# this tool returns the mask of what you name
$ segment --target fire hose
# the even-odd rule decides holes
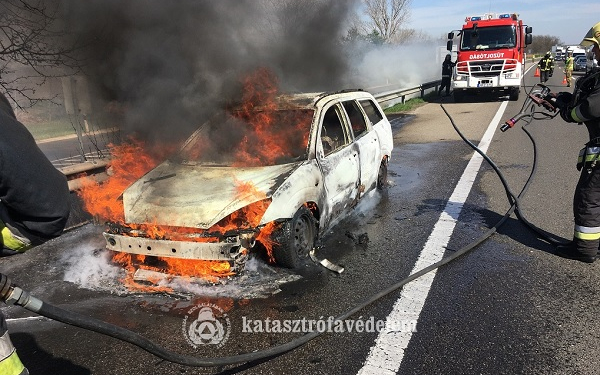
[[[324,333],[320,331],[309,332],[286,343],[260,350],[242,354],[220,357],[198,357],[176,353],[164,348],[135,332],[88,316],[54,306],[35,297],[16,285],[5,275],[0,273],[0,300],[8,304],[13,304],[35,313],[60,322],[118,339],[136,346],[164,360],[192,367],[213,367],[255,362],[272,358],[296,349]],[[376,301],[401,288],[406,284],[466,254],[494,234],[501,225],[516,211],[517,215],[529,228],[552,244],[557,244],[561,242],[528,222],[518,208],[520,199],[525,193],[535,173],[537,164],[535,141],[528,131],[522,127],[532,142],[534,150],[533,165],[529,177],[518,195],[513,193],[498,167],[489,157],[462,134],[442,104],[441,106],[455,130],[466,143],[483,157],[499,176],[511,206],[500,220],[477,239],[440,260],[410,275],[404,279],[369,297],[359,304],[335,318],[334,322],[345,320]],[[554,107],[546,98],[550,91],[546,86],[531,92],[525,102],[520,113],[506,122],[500,130],[505,131],[515,125],[519,121],[524,119],[528,125],[538,114],[546,118],[556,116],[550,113],[534,111],[536,106],[542,106],[551,112]]]

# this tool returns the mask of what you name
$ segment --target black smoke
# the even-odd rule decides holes
[[[349,58],[340,42],[347,29],[348,17],[356,5],[356,1],[292,0],[279,1],[274,0],[64,0],[62,4],[66,15],[65,28],[70,31],[77,42],[85,44],[81,58],[94,96],[103,104],[117,106],[123,115],[121,129],[153,141],[172,141],[187,135],[217,111],[240,98],[242,77],[259,68],[268,68],[274,72],[283,91],[319,91],[344,89],[348,86]]]

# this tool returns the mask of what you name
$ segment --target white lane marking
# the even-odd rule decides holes
[[[48,320],[50,319],[43,316],[30,316],[32,317],[15,318],[11,318],[5,319],[7,323],[8,322],[15,322],[15,323],[23,321],[28,321],[37,320],[41,321],[44,320]]]
[[[441,260],[456,224],[457,220],[474,182],[484,157],[475,152],[470,160],[438,221],[435,225],[411,273],[413,273]],[[379,334],[367,357],[363,366],[359,371],[358,375],[389,375],[396,374],[400,366],[413,332],[393,331],[382,330]],[[404,322],[417,321],[423,307],[436,274],[436,269],[404,286],[399,297],[386,320],[386,327],[399,327]],[[485,154],[492,139],[494,133],[509,102],[503,101],[483,136],[478,146]]]

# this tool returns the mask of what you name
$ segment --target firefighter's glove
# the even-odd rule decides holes
[[[572,100],[572,94],[568,92],[560,92],[556,94],[555,94],[554,98],[550,101],[555,107],[562,111],[563,109],[568,107]]]
[[[561,117],[564,121],[573,123],[577,122],[572,118],[571,113],[573,108],[567,105],[563,108],[560,109],[560,115]]]

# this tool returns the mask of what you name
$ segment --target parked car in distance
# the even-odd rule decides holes
[[[584,56],[579,56],[575,58],[574,63],[574,71],[583,71],[585,72],[587,68],[587,58]]]
[[[299,267],[315,245],[316,240],[343,219],[366,193],[385,186],[387,179],[387,168],[393,146],[391,126],[378,102],[370,93],[360,90],[345,90],[331,93],[311,93],[276,96],[272,102],[249,106],[234,106],[205,123],[186,140],[178,153],[153,169],[131,185],[122,194],[125,222],[111,224],[104,234],[108,250],[148,256],[227,261],[233,264],[242,262],[246,254],[258,244],[271,245],[273,258],[278,265],[289,268]],[[139,227],[144,224],[162,227],[161,236],[154,236]],[[169,233],[173,229],[186,229],[177,233]]]

